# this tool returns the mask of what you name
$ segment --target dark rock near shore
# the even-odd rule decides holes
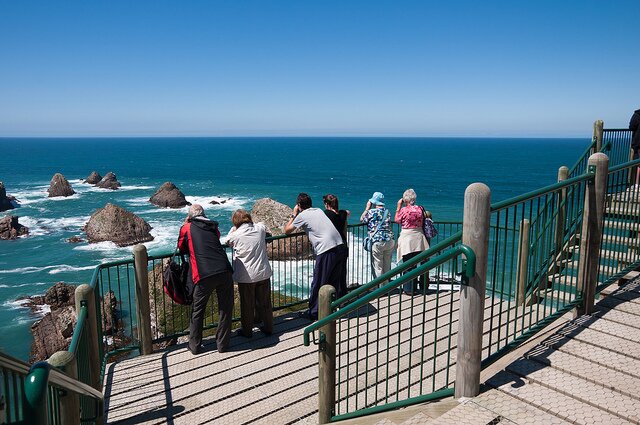
[[[84,230],[90,243],[106,241],[111,241],[122,247],[153,240],[153,236],[150,233],[151,227],[146,221],[132,213],[114,204],[108,203],[105,207],[97,210],[90,218],[84,227]]]
[[[34,339],[31,350],[31,361],[38,361],[47,359],[55,352],[68,349],[77,321],[77,315],[75,309],[75,286],[59,282],[47,290],[45,295],[28,297],[26,305],[34,312],[39,311],[43,306],[48,305],[50,309],[43,317],[32,325],[31,329]],[[119,323],[117,319],[117,301],[113,291],[109,291],[101,301],[101,313],[104,335],[114,335],[118,329]]]
[[[6,189],[3,182],[0,182],[0,212],[10,210],[8,209],[13,209],[19,206],[16,198],[7,194]]]
[[[215,205],[225,204],[229,199],[225,199],[220,201],[214,200],[210,201],[210,204]]]
[[[117,179],[116,175],[112,172],[108,172],[96,185],[98,187],[107,189],[116,190],[120,187],[121,187],[121,184]]]
[[[181,208],[188,205],[192,205],[185,198],[184,194],[171,182],[165,182],[155,193],[149,200],[152,204],[166,208]]]
[[[98,173],[95,171],[93,171],[87,178],[85,181],[85,183],[95,185],[101,181],[102,180],[102,176]]]
[[[30,307],[32,311],[36,311],[44,305],[48,305],[50,309],[43,317],[32,325],[31,329],[34,339],[31,350],[31,361],[45,360],[57,351],[66,350],[69,346],[77,318],[75,310],[75,286],[59,282],[47,290],[44,296],[37,296],[29,297],[26,305]]]
[[[66,178],[60,173],[57,173],[52,177],[48,191],[48,197],[67,197],[75,194],[75,192]]]
[[[67,239],[68,244],[69,243],[80,243],[86,241],[82,238],[77,236],[74,236]]]
[[[0,239],[4,239],[7,240],[12,239],[16,239],[17,237],[26,235],[29,233],[29,229],[25,226],[18,223],[18,216],[8,215],[1,219],[0,220]]]
[[[253,206],[251,213],[254,222],[263,222],[266,226],[268,231],[274,236],[276,236],[284,234],[284,228],[294,210],[290,207],[268,198],[263,198],[256,201]],[[306,234],[287,238],[275,240],[267,246],[267,252],[270,259],[277,260],[304,259],[313,257],[313,250]],[[296,233],[303,231],[297,228]]]

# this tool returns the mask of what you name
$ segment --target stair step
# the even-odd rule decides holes
[[[542,364],[531,360],[521,359],[508,366],[507,371],[558,392],[573,395],[572,399],[577,400],[613,414],[621,418],[634,421],[640,421],[640,404],[637,399],[633,398],[614,390],[572,375],[552,367],[546,367]]]
[[[607,387],[636,400],[640,400],[637,389],[640,388],[640,378],[630,375],[591,361],[580,358],[544,345],[539,345],[525,355],[527,358],[543,365],[549,366],[554,370],[558,370],[572,376],[577,377],[596,385],[602,386],[601,382],[607,382]]]
[[[572,423],[582,423],[628,424],[625,420],[617,416],[599,409],[585,402],[573,398],[561,392],[534,382],[525,382],[518,374],[503,371],[488,380],[487,384],[513,397],[523,401],[539,409]],[[533,422],[537,424],[546,422]]]
[[[570,423],[554,415],[536,407],[528,402],[524,402],[501,391],[496,389],[492,389],[483,393],[472,399],[473,402],[494,412],[499,413],[502,417],[519,424],[545,424],[564,425]],[[501,420],[500,424],[504,423]]]
[[[606,234],[602,236],[602,242],[605,243],[612,244],[620,246],[629,247],[633,247],[637,248],[640,244],[640,240],[636,237],[627,237],[616,235],[608,235]]]
[[[609,206],[605,209],[607,214],[625,217],[636,217],[640,216],[640,205],[636,204],[630,204],[632,205],[626,204],[617,203],[614,205]]]
[[[622,221],[608,219],[604,221],[604,227],[614,229],[623,229],[633,231],[640,231],[640,223],[628,222],[624,222]]]
[[[616,351],[600,346],[594,345],[590,343],[563,335],[557,334],[541,343],[546,346],[551,347],[560,352],[599,364],[613,370],[640,378],[640,359],[634,356],[637,353],[621,353],[614,344],[607,347],[616,347]],[[607,343],[618,343],[620,340],[610,336]],[[606,335],[599,334],[600,338]]]
[[[603,265],[605,266],[600,265],[599,270],[600,272],[605,274],[609,276],[618,273],[621,269],[620,267],[611,265]],[[578,260],[563,260],[558,262],[558,266],[568,269],[577,271],[579,262]]]
[[[629,252],[603,249],[600,249],[600,257],[605,259],[614,260],[622,262],[627,262],[631,259],[631,255]],[[576,253],[579,253],[579,247],[571,247],[569,249]]]
[[[512,423],[514,422],[504,420],[505,418],[499,413],[494,412],[477,404],[471,399],[469,399],[464,401],[458,406],[450,410],[438,418],[436,423],[440,425],[457,425],[461,424],[478,425],[483,425],[497,423]],[[411,424],[418,424],[422,422],[408,422]]]
[[[591,315],[598,317],[635,328],[640,332],[640,321],[636,315],[615,309],[608,308],[602,305]]]
[[[547,339],[551,345],[556,340],[560,340],[566,337],[570,337],[574,340],[610,351],[609,347],[615,347],[616,353],[637,358],[637,355],[640,351],[640,342],[628,340],[628,339],[595,330],[584,326],[588,326],[598,318],[590,318],[590,322],[577,321],[573,321],[564,326],[554,335]]]

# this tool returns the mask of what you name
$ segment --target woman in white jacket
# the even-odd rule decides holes
[[[270,266],[266,250],[267,229],[263,223],[253,223],[251,216],[246,210],[240,209],[233,213],[232,218],[233,226],[228,235],[227,243],[233,250],[233,279],[238,285],[241,309],[241,327],[240,334],[248,338],[252,337],[254,321],[254,311],[263,323],[261,330],[269,336],[273,331],[273,319],[271,297],[271,282],[272,270]]]

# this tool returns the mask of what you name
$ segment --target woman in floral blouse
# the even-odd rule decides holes
[[[397,247],[397,258],[405,262],[419,254],[421,252],[429,248],[429,244],[423,232],[423,227],[424,214],[423,209],[415,204],[417,196],[413,189],[408,189],[403,193],[403,197],[398,201],[394,220],[401,225],[401,230]],[[417,279],[407,282],[403,286],[403,291],[407,294],[413,294],[423,289]]]
[[[375,192],[366,204],[366,207],[360,218],[360,221],[367,224],[369,235],[374,243],[371,252],[373,277],[375,278],[387,272],[391,269],[391,261],[392,255],[395,245],[394,235],[391,226],[392,219],[388,209],[385,207],[383,194],[379,192]],[[380,228],[375,232],[381,222]]]

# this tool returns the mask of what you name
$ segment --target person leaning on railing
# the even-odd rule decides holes
[[[178,248],[182,254],[189,254],[189,276],[194,284],[192,314],[189,332],[189,342],[188,347],[192,354],[199,354],[203,350],[202,343],[203,322],[207,303],[212,292],[216,289],[219,311],[219,318],[216,336],[217,350],[222,353],[228,349],[230,338],[234,299],[233,292],[232,268],[225,251],[221,244],[218,223],[207,218],[201,205],[193,204],[189,209],[185,222],[181,228],[178,243]]]
[[[350,215],[350,210],[339,210],[339,202],[337,196],[330,194],[323,195],[323,200],[325,208],[325,214],[331,221],[340,234],[343,242],[347,248],[347,258],[348,256],[347,233],[347,220]],[[347,261],[345,261],[343,267],[339,285],[339,289],[336,296],[339,298],[347,294]]]
[[[634,112],[630,120],[629,128],[632,132],[632,138],[631,147],[633,151],[632,159],[634,160],[640,158],[640,108]],[[636,172],[635,183],[636,185],[640,184],[640,167],[636,167]]]
[[[340,234],[336,229],[331,221],[322,210],[312,207],[312,201],[309,195],[305,193],[299,193],[293,213],[284,228],[285,233],[289,234],[300,228],[306,232],[316,255],[311,286],[311,291],[309,301],[309,311],[302,315],[311,320],[318,320],[318,295],[321,285],[332,285],[338,293],[340,286],[340,281],[344,267],[343,263],[347,261],[347,250]]]
[[[226,243],[233,249],[233,280],[237,283],[240,300],[242,328],[239,330],[239,334],[248,338],[252,338],[255,312],[262,321],[261,331],[270,336],[273,331],[273,318],[271,298],[271,281],[272,271],[267,254],[266,245],[267,230],[265,225],[260,222],[254,224],[251,216],[245,209],[237,209],[232,216],[232,222],[233,226],[229,232]]]
[[[391,217],[388,210],[385,206],[384,199],[384,195],[380,192],[375,192],[367,202],[365,209],[360,218],[360,221],[367,224],[369,236],[373,242],[371,253],[372,271],[374,279],[375,278],[387,272],[391,269],[391,259],[395,243],[393,231],[391,227]]]
[[[417,196],[413,189],[408,189],[403,193],[403,197],[398,201],[394,220],[401,225],[401,231],[397,243],[397,258],[405,262],[429,248],[429,243],[423,231],[423,220],[425,219],[423,210],[420,206],[415,205]],[[419,283],[417,278],[403,284],[403,291],[407,294],[411,295],[422,290],[423,277]],[[410,269],[404,273],[409,273]]]

